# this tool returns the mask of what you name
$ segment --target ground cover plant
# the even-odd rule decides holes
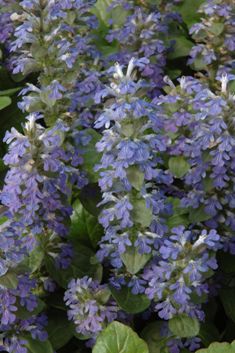
[[[235,93],[235,4],[233,0],[0,0],[0,41],[1,45],[0,92],[1,125],[0,134],[0,351],[12,353],[227,353],[235,353]]]

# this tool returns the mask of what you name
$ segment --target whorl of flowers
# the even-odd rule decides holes
[[[113,23],[113,29],[111,29],[106,37],[109,42],[117,41],[118,45],[118,53],[112,55],[107,59],[116,61],[126,66],[132,57],[138,58],[145,57],[149,59],[149,62],[141,70],[141,76],[144,78],[151,78],[152,85],[151,90],[153,96],[157,94],[163,83],[162,79],[166,60],[166,48],[163,39],[168,30],[167,23],[164,16],[158,11],[150,12],[146,8],[135,5],[133,1],[128,1],[128,4],[123,4],[118,1],[113,3],[110,7],[114,8],[120,6],[125,6],[127,11],[128,16],[126,18],[124,24],[117,24]]]
[[[168,95],[162,96],[157,100],[166,124],[166,130],[171,132],[172,142],[169,151],[169,155],[174,156],[181,156],[190,164],[187,173],[183,176],[184,184],[184,189],[179,188],[182,207],[190,207],[195,210],[200,209],[205,213],[203,221],[207,227],[219,229],[219,233],[223,236],[225,242],[232,240],[231,231],[233,232],[235,228],[233,213],[234,211],[234,173],[235,163],[234,156],[235,150],[234,127],[234,120],[233,116],[235,100],[228,87],[229,81],[235,79],[234,75],[223,74],[220,79],[221,83],[221,87],[220,91],[214,93],[204,84],[197,80],[189,77],[184,77],[180,79],[180,85],[175,87],[172,83]],[[234,253],[234,247],[231,242],[231,249]]]
[[[5,179],[5,184],[1,196],[1,201],[8,209],[14,220],[20,222],[26,228],[30,226],[30,232],[36,234],[41,233],[44,225],[62,235],[66,235],[66,228],[62,220],[71,213],[71,208],[66,203],[70,193],[68,182],[68,167],[64,164],[69,158],[61,147],[63,140],[62,134],[58,134],[58,127],[56,126],[52,129],[47,130],[36,122],[40,117],[32,114],[28,117],[28,121],[25,125],[23,135],[13,128],[11,131],[6,133],[5,140],[9,145],[9,152],[4,156],[4,161],[10,168]]]
[[[11,60],[13,69],[13,73],[21,72],[26,75],[32,72],[39,72],[39,86],[35,86],[31,84],[23,92],[23,94],[30,93],[24,97],[20,105],[21,109],[28,112],[42,112],[47,123],[51,125],[57,119],[59,114],[61,119],[70,121],[71,117],[68,113],[71,102],[74,87],[78,80],[83,80],[85,71],[84,62],[95,55],[94,50],[90,43],[90,39],[89,28],[93,27],[96,23],[95,17],[87,13],[94,1],[82,1],[70,0],[65,2],[44,0],[35,0],[33,1],[20,1],[21,12],[14,13],[11,17],[17,24],[14,34],[15,38],[11,45],[11,50],[14,54]]]
[[[100,285],[99,282],[91,279],[86,276],[80,279],[73,279],[69,284],[64,297],[66,304],[69,307],[68,314],[69,319],[73,321],[76,327],[77,333],[90,337],[94,337],[110,322],[116,319],[118,309],[116,305],[109,300],[110,293],[106,285]]]
[[[168,139],[161,134],[162,122],[157,116],[153,105],[142,97],[148,86],[144,80],[135,81],[135,73],[134,69],[145,65],[146,59],[135,60],[131,58],[125,76],[119,63],[110,71],[114,71],[113,80],[110,86],[106,88],[97,95],[97,99],[108,97],[113,97],[108,105],[95,123],[96,129],[105,128],[101,140],[97,144],[97,150],[102,153],[101,162],[96,168],[100,171],[99,184],[103,193],[102,210],[100,218],[100,222],[105,229],[105,235],[101,243],[101,248],[98,254],[100,259],[111,256],[110,260],[114,267],[119,268],[123,266],[125,254],[135,248],[142,254],[151,254],[151,247],[164,232],[165,228],[161,218],[161,212],[165,212],[164,193],[155,188],[154,182],[156,179],[158,184],[168,185],[171,181],[171,177],[161,169],[161,159],[158,154],[165,150]],[[148,191],[152,188],[151,193]]]
[[[27,353],[27,349],[24,345],[28,342],[21,338],[26,334],[30,334],[33,339],[37,339],[40,341],[45,341],[48,337],[45,327],[47,324],[47,317],[43,314],[36,316],[33,312],[38,308],[38,300],[36,295],[32,293],[36,286],[36,281],[31,279],[27,276],[18,276],[18,283],[15,289],[6,289],[1,284],[0,292],[1,314],[0,312],[1,318],[0,325],[3,347],[0,346],[1,350],[9,352],[19,353],[23,352]],[[25,318],[18,318],[18,310],[22,310],[23,307],[28,313]]]
[[[0,24],[1,28],[0,39],[0,43],[5,45],[9,50],[10,43],[10,39],[12,39],[12,37],[14,30],[14,26],[11,19],[11,15],[13,10],[14,5],[16,5],[16,1],[14,0],[1,0],[0,3]]]
[[[233,67],[235,58],[234,54],[235,46],[235,5],[234,1],[228,0],[208,0],[199,7],[199,12],[201,15],[201,22],[195,24],[190,28],[190,33],[197,44],[192,49],[190,55],[189,64],[194,64],[197,70],[205,69],[209,73],[209,77],[213,80],[219,69],[224,71],[225,69],[230,71]]]
[[[182,225],[171,230],[171,235],[165,239],[159,250],[159,254],[150,266],[145,268],[143,276],[147,284],[146,294],[157,303],[155,308],[160,318],[167,320],[171,319],[175,314],[185,313],[192,317],[196,317],[201,320],[205,317],[199,305],[195,304],[192,296],[200,297],[204,294],[208,294],[208,286],[205,279],[208,279],[208,272],[217,269],[217,265],[214,251],[220,247],[220,238],[216,231],[212,229],[208,234],[205,229],[201,232],[186,230]]]

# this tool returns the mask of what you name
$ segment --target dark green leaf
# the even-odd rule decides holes
[[[92,245],[95,249],[98,242],[101,238],[104,232],[103,228],[98,222],[97,218],[89,213],[83,206],[80,201],[81,200],[76,200],[73,205],[73,209],[74,209],[73,213],[71,217],[70,238],[76,241],[81,241],[85,243],[83,244]]]
[[[204,207],[203,205],[196,209],[190,209],[189,218],[190,222],[193,223],[197,223],[205,221],[210,219],[212,217],[206,213],[204,209]]]
[[[203,2],[205,0],[185,0],[187,1],[182,1],[180,4],[175,7],[176,11],[177,11],[181,14],[184,21],[188,26],[190,28],[192,24],[193,24],[200,21],[200,14],[197,12],[200,6]]]
[[[35,340],[28,336],[26,337],[21,337],[26,340],[27,340],[27,342],[26,346],[28,350],[28,353],[54,353],[53,347],[52,347],[51,343],[47,340],[43,342],[38,340]]]
[[[231,254],[227,253],[226,253],[223,251],[219,251],[217,254],[217,258],[220,270],[221,270],[226,273],[235,273],[235,256]]]
[[[94,171],[94,169],[95,165],[99,163],[101,155],[101,154],[97,152],[96,145],[97,142],[100,141],[101,137],[102,137],[99,133],[92,129],[86,129],[86,134],[91,137],[91,139],[89,143],[85,146],[84,146],[82,150],[83,162],[82,166],[86,173],[90,182],[94,183],[98,181],[99,177],[99,173]]]
[[[173,47],[173,51],[169,53],[168,58],[170,59],[174,59],[188,56],[189,53],[193,45],[193,43],[182,35],[180,35],[176,37],[170,37],[169,39],[174,41]]]
[[[101,192],[97,184],[88,184],[88,185],[84,187],[81,191],[79,195],[79,198],[84,208],[91,214],[97,217],[99,214],[101,210],[97,206],[98,203],[101,202],[102,198]]]
[[[145,340],[148,345],[149,351],[149,353],[162,353],[162,349],[163,349],[168,338],[164,338],[162,334],[161,335],[162,328],[162,324],[163,323],[155,321],[157,322],[152,322],[147,325],[144,329],[141,334],[141,337]]]
[[[93,251],[87,247],[74,241],[73,246],[73,257],[71,265],[66,269],[59,269],[55,265],[54,259],[49,256],[45,257],[45,262],[47,270],[52,278],[61,286],[64,288],[67,288],[68,282],[73,278],[80,278],[86,275],[98,279],[100,279],[102,275],[102,266],[99,264],[92,261],[95,255]]]
[[[192,318],[184,314],[182,314],[176,316],[169,320],[169,327],[170,331],[176,336],[179,337],[193,337],[198,335],[200,328],[200,326],[198,320],[194,318]]]
[[[230,288],[226,289],[222,289],[220,292],[220,297],[224,307],[226,313],[228,317],[232,319],[235,323],[235,288]]]
[[[74,334],[74,327],[72,323],[68,321],[67,315],[60,311],[49,316],[49,322],[48,320],[47,330],[49,337],[49,339],[54,349],[57,350],[64,346],[73,336]]]
[[[17,317],[23,320],[27,319],[33,316],[33,315],[37,315],[42,312],[45,308],[46,306],[44,302],[40,299],[38,297],[37,302],[38,304],[36,308],[31,312],[30,312],[24,307],[22,307],[18,302]]]
[[[142,312],[148,308],[150,304],[150,300],[143,294],[135,295],[131,293],[131,289],[126,287],[121,288],[123,289],[117,290],[112,287],[110,287],[112,295],[120,307],[122,309],[129,313],[135,314],[138,313]]]
[[[204,345],[207,346],[211,343],[220,339],[220,335],[219,332],[214,324],[210,322],[205,322],[207,323],[202,323],[200,326],[200,331],[198,337],[200,337]]]
[[[130,327],[126,326],[119,322],[113,321],[98,337],[96,343],[91,353],[149,353],[147,345]]]

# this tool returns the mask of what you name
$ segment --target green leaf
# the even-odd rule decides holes
[[[11,289],[16,289],[18,284],[18,279],[16,273],[9,271],[6,274],[0,277],[0,285],[6,288]]]
[[[125,253],[121,254],[121,258],[126,267],[127,271],[131,273],[133,275],[139,272],[145,265],[149,260],[151,258],[151,254],[141,254],[139,253],[137,248],[132,247],[128,247]]]
[[[0,99],[0,110],[4,109],[5,108],[11,104],[11,102],[12,102],[10,97],[5,96],[1,96]]]
[[[17,313],[17,317],[20,319],[24,320],[29,318],[33,316],[33,315],[37,315],[43,311],[46,307],[45,303],[39,298],[37,298],[37,302],[38,304],[36,308],[31,312],[29,312],[26,308],[22,306],[18,303]]]
[[[43,342],[38,340],[35,340],[28,336],[27,337],[23,337],[21,338],[27,340],[27,344],[25,346],[27,347],[28,351],[28,353],[54,353],[53,347],[52,347],[51,343],[47,340]]]
[[[198,337],[200,337],[204,345],[207,346],[211,343],[220,339],[220,335],[219,332],[214,324],[210,322],[205,322],[207,323],[202,323],[200,326],[200,331]]]
[[[171,229],[178,226],[182,225],[186,227],[190,224],[188,223],[190,223],[187,215],[173,215],[169,217],[168,217],[166,221],[167,226]]]
[[[170,37],[169,39],[174,41],[173,47],[173,51],[168,54],[168,58],[170,59],[174,59],[188,56],[189,53],[193,45],[192,41],[189,40],[182,35],[180,35],[176,37]]]
[[[68,321],[67,315],[60,311],[58,311],[52,315],[49,316],[49,322],[48,320],[47,330],[49,337],[49,339],[54,349],[57,350],[67,344],[72,338],[74,334],[74,327],[72,323]]]
[[[113,321],[98,337],[96,343],[91,353],[149,353],[147,345],[131,328],[119,322]]]
[[[207,63],[206,65],[205,60],[202,56],[198,56],[194,61],[192,65],[191,65],[194,70],[197,71],[205,70],[207,67]]]
[[[173,317],[169,322],[169,328],[170,330],[175,336],[180,337],[193,337],[198,335],[200,328],[200,326],[198,320],[194,318],[192,318],[184,314],[183,314]]]
[[[183,19],[183,21],[187,24],[189,28],[195,23],[200,21],[200,14],[197,12],[200,6],[204,1],[205,0],[185,0],[187,1],[182,1],[182,3],[178,4],[175,8],[181,15]]]
[[[186,159],[182,156],[175,156],[177,157],[172,157],[170,158],[168,163],[169,169],[175,177],[180,178],[182,177],[189,171],[190,167],[190,166]]]
[[[18,88],[5,89],[7,90],[0,91],[0,96],[10,96],[14,94],[19,91],[22,87],[16,87]]]
[[[212,217],[206,213],[204,209],[205,209],[203,205],[196,209],[192,208],[191,207],[189,214],[189,219],[191,223],[197,223],[205,221],[210,219]]]
[[[108,7],[111,5],[112,1],[113,0],[97,0],[95,6],[93,10],[93,13],[103,22],[108,24],[108,21],[110,17],[110,14],[108,12]]]
[[[221,343],[217,342],[212,343],[208,348],[198,350],[196,353],[234,353],[235,351],[235,342],[234,340],[231,344],[226,342]]]
[[[178,215],[183,215],[188,213],[188,209],[183,207],[181,207],[181,200],[178,198],[172,197],[168,197],[167,199],[167,203],[171,204],[173,209],[173,214]]]
[[[156,322],[152,322],[147,325],[143,330],[141,334],[141,337],[145,340],[148,345],[149,351],[149,353],[162,353],[162,347],[163,349],[168,338],[163,338],[162,334],[161,333],[162,327],[162,323],[157,321]]]
[[[147,208],[145,199],[141,199],[141,200],[138,199],[133,201],[132,203],[134,207],[133,212],[133,218],[134,222],[139,224],[144,227],[148,227],[150,224],[152,220],[152,210],[149,208]]]
[[[217,23],[213,22],[215,23],[212,23],[212,25],[208,27],[208,30],[216,36],[218,36],[223,32],[224,28],[224,24],[219,22]]]
[[[87,245],[92,245],[95,249],[98,242],[101,238],[104,232],[102,226],[98,222],[97,218],[89,213],[83,206],[80,201],[81,200],[76,200],[73,205],[73,209],[74,209],[73,213],[71,217],[71,222],[70,233],[69,237],[75,241],[79,240],[83,242]]]
[[[120,307],[120,308],[129,313],[135,314],[138,313],[142,312],[148,308],[150,304],[150,300],[143,294],[135,295],[131,293],[131,289],[126,287],[121,288],[123,289],[117,290],[111,286],[110,288],[112,295]]]
[[[226,273],[235,273],[235,256],[229,253],[225,253],[224,251],[219,251],[217,254],[217,258],[219,266],[218,266],[220,270]]]
[[[43,259],[44,259],[44,254],[43,250],[39,247],[37,247],[30,253],[29,258],[29,266],[31,270],[32,274],[33,273],[39,269],[41,267]]]
[[[137,190],[139,191],[143,187],[144,177],[144,173],[140,171],[138,167],[134,166],[130,166],[127,171],[127,175],[128,179],[133,187]]]
[[[230,288],[226,289],[222,289],[220,292],[220,297],[226,313],[229,318],[231,318],[232,321],[235,322],[235,288]]]
[[[79,195],[79,199],[81,202],[83,206],[88,212],[94,216],[98,216],[101,210],[100,209],[97,205],[102,199],[102,195],[100,189],[97,184],[93,183],[94,184],[89,184],[84,187],[83,188],[80,193]]]
[[[90,182],[94,183],[98,181],[99,177],[99,173],[94,171],[94,166],[99,163],[101,155],[101,154],[97,152],[96,145],[97,142],[101,140],[101,136],[99,133],[92,129],[86,129],[86,134],[91,137],[91,139],[89,143],[82,148],[82,152],[83,162],[82,166],[86,173]]]
[[[103,22],[107,27],[109,24],[109,20],[112,19],[115,24],[120,26],[120,25],[124,23],[126,17],[128,12],[121,6],[116,7],[110,11],[108,8],[109,8],[112,2],[112,0],[97,0],[95,6],[93,10],[93,12],[98,18],[101,23]]]
[[[73,256],[71,265],[66,269],[62,269],[58,270],[56,266],[53,258],[49,256],[45,257],[45,263],[47,270],[52,278],[62,287],[66,289],[69,282],[73,278],[80,278],[87,275],[87,276],[98,279],[102,276],[102,266],[97,262],[92,261],[95,255],[93,251],[87,247],[77,242],[73,242]]]
[[[186,228],[190,222],[189,223],[188,214],[188,209],[186,208],[181,207],[180,203],[180,199],[171,197],[168,197],[167,199],[167,203],[169,203],[172,205],[173,209],[173,213],[171,216],[167,216],[166,218],[166,222],[167,226],[171,229],[180,225],[184,225]]]

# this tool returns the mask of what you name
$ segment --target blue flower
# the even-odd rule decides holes
[[[68,318],[74,321],[77,332],[85,336],[89,336],[94,337],[110,322],[116,319],[118,310],[114,303],[110,302],[109,299],[102,300],[102,293],[104,294],[104,298],[108,297],[106,293],[108,289],[105,285],[101,285],[96,281],[94,281],[90,278],[84,277],[80,279],[73,279],[69,284],[64,299],[66,304],[69,308],[68,313]]]

